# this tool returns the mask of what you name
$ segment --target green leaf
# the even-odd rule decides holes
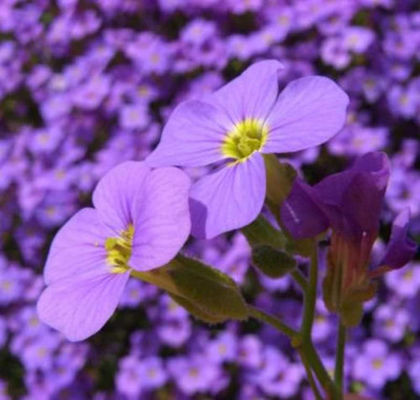
[[[169,266],[168,272],[179,294],[197,307],[206,312],[225,319],[236,319],[243,320],[248,317],[247,306],[235,282],[228,276],[216,269],[206,265],[197,260],[180,255]]]
[[[278,278],[283,276],[292,271],[296,266],[296,262],[294,258],[288,254],[283,251],[275,249],[273,247],[266,245],[261,245],[254,248],[252,252],[252,258],[253,264],[265,274],[272,278]]]
[[[247,305],[242,296],[239,289],[234,281],[228,276],[216,269],[204,264],[197,260],[180,255],[178,255],[175,259],[163,267],[147,272],[131,271],[132,275],[155,285],[168,292],[179,304],[183,306],[196,317],[206,322],[215,323],[222,322],[231,319],[243,320],[248,318],[248,312]]]
[[[177,303],[184,308],[191,314],[198,319],[204,322],[211,324],[215,324],[224,322],[226,318],[215,315],[206,312],[184,298],[170,293],[171,298]]]
[[[260,215],[255,221],[243,228],[242,227],[242,232],[245,236],[248,242],[252,247],[260,245],[268,245],[272,247],[281,249],[285,247],[286,240],[282,232],[277,229],[270,224],[264,217]]]
[[[288,239],[286,249],[289,253],[300,255],[304,257],[310,257],[314,250],[314,246],[316,245],[316,238],[298,239],[300,240],[293,239],[288,233],[287,235]]]

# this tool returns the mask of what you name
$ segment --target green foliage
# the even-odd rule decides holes
[[[255,220],[255,221],[243,228],[242,227],[242,232],[245,236],[248,242],[252,247],[262,245],[267,245],[277,249],[283,249],[286,243],[286,239],[281,231],[275,228],[261,215]]]
[[[247,306],[235,282],[229,277],[216,269],[204,264],[197,260],[180,255],[178,255],[175,259],[165,266],[155,270],[147,272],[141,272],[133,271],[132,275],[150,283],[154,284],[169,293],[175,301],[181,305],[197,318],[206,322],[215,323],[223,322],[230,319],[243,320],[248,318],[248,313]]]
[[[268,245],[260,245],[253,248],[252,254],[252,258],[253,264],[265,274],[272,278],[279,278],[291,272],[296,266],[296,262],[294,258],[287,253],[281,250],[278,250]]]

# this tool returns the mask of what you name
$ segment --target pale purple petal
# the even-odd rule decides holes
[[[144,182],[143,190],[136,199],[132,211],[135,228],[132,253],[129,263],[132,268],[140,270],[147,270],[161,266],[170,261],[179,251],[189,236],[191,226],[188,199],[190,187],[190,181],[187,175],[177,168],[161,168],[152,171]]]
[[[160,142],[157,147],[148,157],[146,161],[151,167],[176,166],[191,167],[207,165],[222,159],[223,155],[221,149],[226,133],[232,129],[233,125],[228,119],[225,112],[210,104],[200,101],[191,100],[180,104],[173,112],[164,128]]]
[[[328,78],[317,76],[311,76],[298,79],[290,83],[280,94],[268,118],[269,135],[266,144],[263,149],[263,153],[277,153],[298,151],[324,143],[337,133],[344,126],[346,115],[346,110],[349,100],[347,95],[338,85]]]
[[[51,245],[44,271],[45,283],[50,284],[62,279],[81,274],[97,270],[105,271],[107,268],[105,264],[106,254],[105,246],[105,241],[112,233],[99,219],[97,211],[91,208],[84,208],[75,214],[57,233]]]
[[[192,234],[197,237],[210,239],[224,232],[243,227],[253,221],[262,209],[265,195],[265,170],[263,158],[260,153],[254,153],[248,160],[227,166],[215,173],[205,176],[193,185],[190,194],[191,199],[190,204],[192,223]]]
[[[144,162],[127,161],[118,165],[108,172],[99,182],[93,193],[92,199],[93,203],[99,214],[100,219],[109,227],[114,231],[113,236],[119,236],[121,232],[127,230],[129,225],[133,222],[131,211],[131,207],[139,191],[142,190],[144,180],[150,171]]]
[[[282,68],[282,64],[275,60],[267,60],[255,63],[248,68],[238,77],[221,88],[211,96],[211,101],[219,107],[227,112],[231,121],[235,124],[247,118],[256,118],[265,120],[269,113],[275,103],[278,93],[278,72]]]
[[[385,256],[380,264],[391,269],[397,269],[402,267],[410,261],[415,255],[417,248],[416,243],[408,237],[408,230],[410,219],[410,213],[409,209],[404,210],[395,219],[393,223],[390,241],[387,247]]]
[[[100,330],[107,321],[111,317],[117,306],[129,276],[129,272],[122,274],[113,274],[100,272],[94,274],[74,275],[74,277],[60,280],[47,287],[42,294],[38,302],[37,307],[39,317],[44,323],[62,332],[69,341],[79,341],[87,338]]]

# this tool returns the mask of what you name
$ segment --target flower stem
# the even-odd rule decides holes
[[[312,343],[312,330],[315,313],[315,309],[318,281],[318,252],[315,243],[311,255],[311,259],[309,275],[309,281],[307,285],[307,289],[304,293],[304,306],[303,315],[299,338],[300,342],[296,341],[295,346],[299,352],[304,363],[307,362],[315,374],[319,382],[331,400],[339,400],[338,392],[335,384],[326,370],[321,360]],[[311,378],[308,373],[308,378],[310,381]]]
[[[272,326],[286,335],[292,339],[297,336],[298,332],[297,332],[286,324],[281,321],[277,318],[270,314],[263,311],[252,305],[248,305],[249,316],[266,323]]]
[[[341,400],[343,391],[343,380],[344,358],[345,351],[346,335],[346,329],[344,325],[343,325],[340,320],[339,325],[339,329],[337,339],[336,359],[335,366],[334,380],[339,392],[340,398]]]
[[[320,393],[316,382],[313,376],[312,370],[311,368],[304,352],[299,349],[299,353],[307,375],[308,381],[313,392],[315,396],[316,400],[323,400],[321,393]]]
[[[308,283],[304,275],[297,269],[294,269],[291,274],[295,281],[300,287],[304,293],[305,293],[307,289]]]
[[[318,255],[316,247],[314,245],[314,250],[312,251],[309,278],[307,289],[304,294],[304,307],[302,323],[301,329],[302,341],[310,341],[315,311],[315,306],[317,290],[318,272]]]

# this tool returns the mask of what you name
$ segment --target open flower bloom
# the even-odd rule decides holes
[[[211,238],[223,232],[242,227],[252,222],[262,209],[266,189],[264,160],[261,154],[293,152],[321,144],[329,139],[340,130],[344,123],[348,97],[332,80],[319,76],[309,76],[291,82],[279,94],[278,75],[281,64],[273,59],[253,64],[237,78],[203,100],[192,100],[181,103],[173,112],[164,129],[160,143],[146,161],[153,166],[171,166],[196,167],[223,163],[222,167],[215,172],[205,176],[192,185],[191,196],[192,234],[197,237]]]
[[[100,180],[93,194],[94,208],[84,208],[74,215],[58,232],[52,243],[44,271],[44,276],[47,287],[42,294],[37,305],[40,319],[61,332],[70,340],[75,341],[85,339],[98,331],[112,315],[117,306],[132,269],[146,271],[159,267],[170,261],[178,252],[186,241],[190,231],[190,219],[188,207],[189,178],[181,171],[175,168],[165,168],[152,170],[141,162],[125,162],[114,168]]]
[[[329,249],[327,277],[337,277],[335,282],[340,286],[334,291],[333,308],[339,308],[348,297],[362,299],[372,293],[370,278],[376,277],[391,269],[402,268],[414,255],[417,246],[407,235],[410,214],[407,210],[398,215],[394,222],[390,240],[380,265],[375,269],[370,271],[369,266],[372,247],[378,236],[381,209],[390,171],[387,155],[378,151],[367,154],[356,160],[353,166],[346,171],[329,176],[313,187],[306,184],[300,179],[296,179],[289,196],[282,206],[280,216],[285,227],[295,239],[313,237],[330,227],[332,229],[331,244]]]

